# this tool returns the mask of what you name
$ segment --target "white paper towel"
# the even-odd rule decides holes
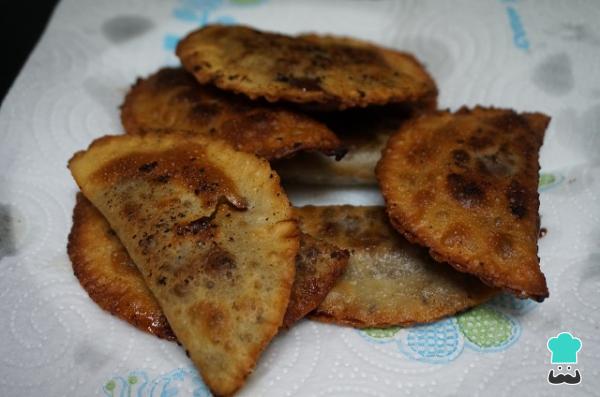
[[[121,132],[118,107],[135,78],[177,61],[172,50],[179,36],[207,22],[240,23],[290,33],[312,31],[352,35],[416,53],[439,83],[441,107],[482,104],[543,111],[553,117],[542,151],[541,217],[548,234],[540,240],[540,256],[552,296],[542,304],[502,297],[474,311],[427,326],[366,332],[305,321],[278,336],[265,353],[240,395],[364,396],[413,395],[597,395],[600,388],[600,202],[600,3],[592,1],[530,2],[515,0],[457,1],[276,1],[242,0],[119,1],[65,0],[58,6],[46,32],[0,108],[0,249],[0,396],[200,396],[209,395],[180,346],[142,333],[97,308],[74,278],[65,249],[76,187],[65,166],[70,156],[103,134]],[[576,365],[583,378],[578,386],[551,386],[546,379],[552,366],[546,340],[566,330],[583,341]],[[293,203],[382,203],[377,190],[292,190]]]

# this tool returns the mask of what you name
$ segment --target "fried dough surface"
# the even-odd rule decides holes
[[[375,185],[377,181],[375,175],[375,167],[381,156],[382,151],[390,136],[398,130],[402,124],[422,113],[435,109],[436,100],[427,103],[396,105],[391,106],[363,108],[322,114],[321,119],[341,140],[341,145],[347,152],[340,160],[317,153],[301,153],[291,158],[277,161],[272,164],[284,182],[291,182],[330,185]]]
[[[485,285],[473,276],[456,271],[431,259],[425,250],[406,241],[388,222],[384,206],[358,207],[346,205],[342,206],[309,206],[294,209],[302,231],[347,250],[351,253],[348,266],[333,288],[311,317],[323,321],[360,327],[380,327],[431,322],[467,309],[487,300],[496,294],[496,290]]]
[[[134,134],[157,130],[178,130],[207,135],[225,140],[237,149],[256,154],[267,159],[276,159],[289,156],[299,151],[314,150],[320,151],[328,155],[335,154],[340,145],[338,138],[323,124],[303,114],[271,105],[253,102],[244,97],[220,91],[212,87],[198,84],[192,75],[180,68],[163,68],[151,76],[137,81],[127,95],[121,109],[121,120],[127,133]]]
[[[82,194],[78,193],[73,215],[73,224],[68,241],[68,253],[72,263],[74,273],[80,283],[91,299],[103,309],[124,320],[141,330],[172,341],[176,339],[158,303],[146,285],[141,275],[116,235],[102,215]]]
[[[284,318],[283,326],[288,328],[296,322],[318,307],[325,298],[345,269],[349,258],[348,252],[324,241],[316,239],[308,234],[301,233],[300,248],[296,261],[296,275],[290,298],[290,302]]]
[[[377,167],[377,175],[392,224],[411,241],[428,247],[432,256],[440,261],[447,262],[460,271],[474,274],[489,285],[509,290],[521,297],[529,297],[542,301],[548,294],[545,278],[540,269],[537,253],[537,242],[539,230],[539,198],[537,190],[539,169],[538,154],[550,118],[540,113],[517,113],[511,110],[476,107],[472,110],[464,108],[455,113],[445,111],[423,117],[403,126],[399,132],[391,137]]]
[[[201,83],[211,83],[222,89],[244,94],[253,99],[264,98],[271,102],[283,100],[303,104],[318,104],[328,108],[343,109],[353,107],[421,100],[436,95],[437,90],[435,84],[425,69],[412,55],[350,38],[309,34],[294,37],[270,32],[263,32],[244,26],[209,25],[191,33],[179,42],[176,52],[182,63]]]
[[[227,144],[201,136],[192,137],[173,133],[159,134],[109,136],[98,139],[85,151],[77,153],[69,162],[69,167],[82,192],[105,217],[127,250],[165,314],[173,331],[199,370],[205,382],[215,394],[228,395],[236,391],[253,368],[259,355],[281,326],[288,303],[295,272],[295,259],[299,246],[298,229],[288,200],[268,162],[251,154],[235,151]]]
[[[79,192],[73,216],[73,225],[69,238],[68,250],[75,274],[84,289],[99,306],[144,331],[169,340],[176,339],[158,303],[144,282],[143,276],[135,266],[124,247],[104,217],[83,195]],[[296,260],[296,273],[289,302],[282,326],[288,328],[320,304],[344,269],[348,261],[348,252],[305,234],[301,234],[299,251]]]

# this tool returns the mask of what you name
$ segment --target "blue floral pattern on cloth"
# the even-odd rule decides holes
[[[433,323],[406,328],[395,327],[384,329],[376,329],[356,330],[367,343],[382,344],[394,344],[402,354],[413,360],[430,363],[441,364],[452,361],[460,355],[465,347],[477,351],[486,353],[505,350],[518,340],[521,333],[521,326],[517,317],[535,308],[537,304],[529,300],[520,300],[508,294],[501,294],[487,303],[456,316]]]
[[[457,332],[456,319],[452,318],[433,323],[410,328],[405,336],[397,342],[400,350],[406,355],[413,359],[432,363],[445,362],[455,359],[463,350],[464,342],[459,332]]]
[[[130,372],[126,377],[115,376],[103,384],[102,389],[105,395],[111,397],[172,397],[179,396],[208,397],[212,395],[201,379],[195,369],[188,369],[180,368],[158,377],[151,381],[146,371],[140,370]]]
[[[227,25],[236,23],[236,19],[228,14],[221,15],[216,15],[217,10],[225,4],[236,6],[248,6],[262,4],[266,0],[230,0],[226,2],[223,0],[180,0],[178,5],[173,10],[173,17],[181,22],[194,24],[194,27],[200,27],[209,23],[222,24]],[[174,51],[181,37],[178,35],[169,33],[164,36],[163,45],[164,49],[169,52]]]

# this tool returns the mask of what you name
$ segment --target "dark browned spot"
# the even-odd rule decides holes
[[[529,124],[526,118],[513,111],[509,111],[497,116],[492,117],[487,121],[490,125],[508,134],[514,132],[518,129],[522,129],[529,130]]]
[[[170,175],[168,174],[164,174],[160,175],[155,178],[154,179],[155,182],[163,184],[168,182],[170,179]]]
[[[312,259],[310,255],[317,255],[319,254],[312,246],[309,250],[313,252],[309,252],[299,253],[296,257],[295,263],[296,265],[296,275],[303,274],[311,274],[311,275],[316,273],[316,269],[315,264],[318,257],[314,256]]]
[[[180,224],[175,226],[175,233],[180,236],[187,235],[198,235],[199,233],[203,235],[210,234],[210,230],[217,227],[212,222],[212,218],[205,216],[190,222],[186,224]]]
[[[514,166],[513,162],[504,155],[497,153],[493,153],[495,154],[483,155],[477,159],[477,167],[479,171],[487,175],[491,175],[495,176],[504,177],[510,175],[514,173]]]
[[[212,182],[204,180],[201,180],[194,190],[194,194],[197,195],[209,194],[213,194],[219,191],[219,183],[217,182]]]
[[[206,269],[207,273],[211,275],[232,278],[232,271],[237,267],[235,258],[232,254],[221,247],[215,244],[205,256],[203,267]]]
[[[189,114],[191,118],[198,122],[207,122],[218,115],[222,110],[220,106],[216,104],[208,103],[197,103],[190,109]]]
[[[321,91],[321,77],[297,77],[285,74],[279,73],[275,77],[275,81],[285,83],[295,88],[301,89],[303,91]]]
[[[468,164],[470,160],[470,155],[465,151],[461,149],[457,149],[452,151],[452,158],[455,165],[462,168],[467,168]]]
[[[227,280],[233,284],[234,278],[233,271],[236,267],[235,257],[215,243],[213,244],[200,259],[196,256],[179,267],[173,274],[173,279],[177,281],[173,287],[173,292],[178,296],[183,297],[192,291],[195,286],[202,285],[208,289],[212,289],[219,281]]]
[[[389,67],[379,52],[369,48],[361,48],[352,46],[338,45],[330,46],[329,48],[332,53],[331,57],[338,64],[336,65],[345,66],[349,63],[360,65],[364,64],[375,65],[382,67]]]
[[[459,202],[463,207],[468,208],[481,204],[485,197],[483,189],[474,181],[463,175],[452,173],[447,176],[447,184],[449,191],[453,198]]]
[[[475,135],[468,138],[467,145],[476,150],[481,150],[491,146],[494,144],[494,140],[488,135]],[[478,131],[482,132],[480,128]]]
[[[339,228],[337,223],[328,221],[326,222],[325,222],[321,228],[321,233],[325,236],[329,236],[333,237],[339,233]]]
[[[330,255],[331,259],[338,260],[343,260],[348,258],[349,256],[349,251],[347,250],[343,250],[339,249],[339,250],[332,251]]]
[[[138,242],[139,247],[142,249],[142,254],[146,255],[153,248],[155,244],[154,236],[153,234],[147,235],[149,234],[144,233],[144,235]]]
[[[527,214],[527,197],[528,195],[526,190],[517,180],[512,180],[506,192],[506,196],[508,200],[509,208],[511,212],[516,218],[520,219],[524,218]]]
[[[548,231],[547,228],[543,227],[539,230],[539,236],[537,237],[541,238],[545,237]]]
[[[164,68],[159,71],[156,75],[154,79],[154,84],[157,90],[170,89],[175,86],[184,85],[188,85],[192,81],[192,77],[186,72],[180,68]]]
[[[142,165],[138,168],[139,171],[145,173],[151,172],[158,164],[157,160],[152,162],[146,163]]]

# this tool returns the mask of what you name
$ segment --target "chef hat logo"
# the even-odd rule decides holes
[[[570,332],[563,332],[554,337],[550,338],[547,343],[547,347],[551,354],[551,364],[577,364],[577,353],[581,350],[582,344],[581,339],[574,337]]]

